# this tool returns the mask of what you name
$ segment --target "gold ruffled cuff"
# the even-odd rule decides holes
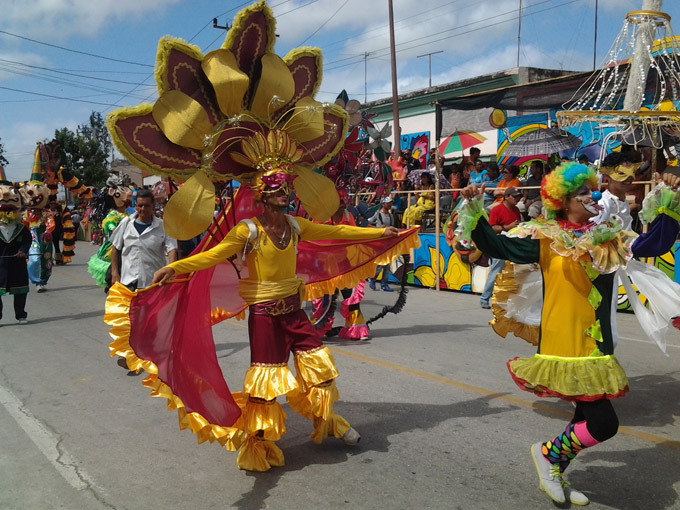
[[[286,364],[269,365],[265,364],[252,364],[248,369],[245,376],[244,385],[244,393],[252,397],[265,400],[274,400],[276,397],[297,391],[298,385],[294,376]]]
[[[306,351],[296,351],[294,359],[296,372],[298,375],[297,379],[300,386],[300,392],[306,392],[308,388],[335,379],[339,375],[335,366],[333,355],[325,345],[318,348]]]
[[[337,414],[333,414],[327,421],[320,418],[314,419],[314,430],[311,437],[316,444],[320,444],[326,437],[331,436],[338,438],[342,438],[349,429],[351,428],[348,422],[341,416]]]
[[[539,327],[520,322],[513,318],[507,316],[507,310],[498,303],[506,303],[511,296],[517,294],[520,289],[515,277],[515,264],[508,262],[502,272],[497,276],[494,288],[492,300],[492,305],[493,319],[489,322],[494,332],[503,338],[506,338],[507,334],[511,333],[533,345],[537,346],[539,342]]]
[[[242,415],[244,429],[247,435],[251,436],[255,436],[259,431],[263,431],[263,439],[270,441],[277,441],[285,432],[285,421],[287,417],[280,404],[276,401],[260,402],[256,402],[249,400],[244,409]]]
[[[628,382],[625,372],[613,355],[587,357],[567,358],[537,354],[531,358],[516,358],[508,362],[508,367],[513,378],[520,388],[534,393],[540,396],[552,396],[574,401],[592,401],[604,398],[611,399],[623,396],[628,390]]]
[[[242,444],[237,457],[237,464],[240,469],[259,472],[264,472],[269,470],[272,466],[276,467],[284,465],[284,459],[283,452],[273,442],[269,441],[260,440],[254,437],[248,437]]]

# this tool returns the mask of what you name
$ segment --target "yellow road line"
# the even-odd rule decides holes
[[[334,347],[328,347],[333,353],[345,356],[393,370],[475,393],[491,397],[523,407],[533,409],[538,409],[542,412],[558,417],[568,419],[572,417],[571,413],[544,405],[540,402],[533,402],[509,395],[504,395],[497,392],[421,371],[402,366]],[[662,436],[644,432],[629,427],[619,426],[619,433],[680,450],[680,441],[671,440]],[[229,320],[225,323],[239,327],[247,328],[247,324],[242,324],[234,320]]]
[[[540,402],[533,402],[509,395],[505,395],[483,388],[456,381],[440,376],[391,363],[334,347],[329,348],[334,354],[338,354],[383,367],[457,388],[491,397],[531,409],[539,409],[547,414],[568,419],[572,417],[571,413],[544,405]],[[627,435],[680,450],[680,441],[676,441],[657,435],[639,431],[626,426],[619,426],[619,433]]]

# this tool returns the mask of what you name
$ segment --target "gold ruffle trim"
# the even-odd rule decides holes
[[[294,362],[300,391],[304,393],[311,387],[321,384],[334,379],[339,375],[337,371],[332,353],[326,346],[306,351],[296,351],[294,354]]]
[[[533,392],[540,396],[554,396],[570,400],[595,400],[603,398],[613,399],[623,395],[628,389],[628,382],[625,372],[613,355],[601,356],[570,358],[542,355],[538,354],[530,358],[516,358],[508,362],[508,367],[514,380],[522,389]]]
[[[520,322],[513,318],[507,316],[505,309],[497,303],[507,303],[509,297],[518,293],[519,289],[519,285],[515,277],[515,264],[508,262],[502,272],[497,276],[492,299],[492,310],[494,318],[489,323],[497,334],[503,338],[506,338],[507,334],[511,333],[533,345],[537,346],[539,342],[540,327]]]
[[[240,469],[250,471],[263,472],[267,471],[272,467],[284,466],[284,458],[283,453],[277,445],[270,441],[262,440],[251,436],[246,439],[240,447],[237,459],[237,464]]]
[[[117,355],[125,358],[129,369],[138,372],[143,369],[149,374],[143,381],[143,385],[152,389],[150,396],[168,399],[168,410],[177,409],[180,430],[190,429],[196,436],[199,444],[206,441],[217,442],[228,450],[236,451],[240,446],[242,441],[242,417],[231,427],[224,427],[210,423],[200,414],[196,412],[187,413],[182,400],[173,393],[170,387],[161,381],[158,377],[158,369],[153,362],[139,358],[129,344],[130,328],[129,310],[131,299],[138,294],[117,283],[110,289],[106,303],[104,320],[111,328],[109,332],[113,340],[109,345],[111,356]],[[239,393],[231,394],[241,409],[245,407],[245,401]]]
[[[246,317],[246,308],[235,314],[227,311],[220,307],[216,307],[215,309],[210,311],[211,320],[211,324],[214,325],[220,322],[231,318],[235,318],[238,320],[244,320]]]
[[[366,278],[374,276],[376,266],[389,264],[396,257],[420,246],[420,241],[418,235],[420,227],[415,227],[400,233],[402,240],[380,256],[365,263],[348,272],[329,279],[313,283],[307,283],[305,289],[305,300],[308,301],[327,295],[332,294],[338,289],[353,288]]]
[[[254,364],[249,367],[245,375],[244,384],[244,393],[252,397],[265,400],[273,400],[279,396],[298,391],[298,383],[287,365],[268,365]]]
[[[255,436],[259,431],[263,431],[263,439],[269,441],[278,441],[286,431],[285,422],[287,416],[280,404],[276,401],[266,402],[256,402],[249,400],[243,411],[242,417],[244,430],[248,436]]]

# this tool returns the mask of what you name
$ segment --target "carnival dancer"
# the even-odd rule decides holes
[[[95,200],[94,209],[90,217],[93,223],[101,223],[104,239],[97,253],[92,256],[88,262],[88,271],[95,280],[98,286],[103,287],[107,293],[111,283],[111,246],[110,238],[112,233],[121,221],[128,216],[127,208],[131,203],[132,193],[130,189],[122,185],[122,180],[117,175],[112,175],[107,180],[106,187],[100,191]]]
[[[27,324],[27,314],[25,308],[29,286],[26,259],[31,243],[31,235],[22,222],[21,206],[22,200],[17,188],[14,184],[4,179],[3,170],[0,166],[0,319],[2,318],[3,308],[1,296],[6,295],[13,295],[15,316],[20,324]]]
[[[668,174],[664,175],[665,184],[661,184],[648,195],[645,219],[652,222],[648,233],[640,236],[622,229],[622,220],[614,216],[609,222],[596,224],[589,221],[600,209],[596,202],[600,197],[597,176],[592,169],[580,164],[565,164],[544,178],[541,191],[548,219],[523,223],[503,236],[497,236],[488,224],[482,205],[484,187],[470,186],[462,192],[466,200],[459,213],[459,239],[468,243],[472,240],[485,253],[521,264],[539,264],[543,280],[543,306],[541,311],[538,353],[532,358],[515,358],[507,363],[511,376],[520,388],[543,397],[558,397],[575,403],[575,415],[563,432],[553,439],[531,445],[531,455],[539,476],[540,486],[554,501],[585,505],[590,501],[584,494],[571,488],[563,478],[563,472],[580,451],[612,438],[618,430],[618,419],[610,400],[623,396],[628,390],[628,382],[624,371],[614,356],[610,312],[615,271],[625,267],[632,256],[647,257],[665,253],[673,243],[680,229],[676,220],[680,207],[680,194],[676,190],[680,179]]]
[[[345,320],[344,327],[333,328],[334,318],[328,317],[322,329],[328,337],[337,335],[339,338],[351,340],[369,340],[369,328],[361,310],[360,304],[364,297],[365,286],[366,282],[363,280],[353,288],[340,289],[340,293],[343,299],[341,304],[340,313]],[[356,227],[356,222],[353,215],[348,211],[349,197],[346,189],[338,189],[338,194],[340,198],[340,206],[336,212],[326,224],[335,225],[347,225]],[[331,296],[324,296],[313,301],[314,317],[317,318],[325,302],[330,302]]]
[[[184,182],[165,207],[163,223],[168,236],[185,241],[206,231],[196,255],[174,262],[157,274],[155,281],[168,283],[133,291],[117,282],[107,296],[105,320],[111,327],[111,355],[124,357],[131,370],[143,369],[149,374],[143,382],[158,396],[168,397],[171,409],[177,409],[181,428],[193,430],[200,442],[215,441],[230,450],[239,449],[238,466],[247,470],[264,471],[284,463],[281,451],[274,443],[285,431],[285,414],[275,398],[285,394],[293,408],[314,421],[313,439],[318,442],[331,435],[354,444],[360,437],[332,408],[338,397],[334,379],[338,376],[331,356],[299,304],[356,284],[374,272],[376,264],[383,264],[419,244],[416,230],[396,234],[396,229],[380,230],[318,224],[286,216],[290,187],[311,218],[325,223],[340,206],[334,182],[314,170],[328,163],[344,144],[350,117],[340,105],[317,102],[313,97],[321,84],[322,54],[317,48],[296,48],[282,58],[273,53],[276,32],[274,16],[266,2],[260,0],[238,13],[222,47],[203,56],[199,49],[180,40],[165,37],[159,41],[156,78],[161,92],[155,104],[114,110],[106,121],[115,144],[128,159],[144,170]],[[230,392],[218,362],[211,325],[230,317],[242,317],[250,307],[251,363],[242,392]],[[226,210],[214,217],[215,184],[233,179],[242,183]],[[286,362],[292,349],[298,376],[293,375]],[[255,200],[251,186],[255,186],[262,200]],[[175,273],[188,273],[168,281]]]
[[[314,422],[313,440],[320,442],[329,435],[341,438],[346,444],[353,445],[359,441],[360,435],[345,419],[333,412],[333,404],[338,397],[335,380],[338,375],[331,353],[323,344],[318,333],[300,308],[304,284],[296,275],[296,247],[299,242],[328,239],[369,240],[398,236],[398,231],[393,227],[379,230],[343,225],[319,225],[305,219],[285,215],[289,202],[289,175],[274,173],[263,178],[258,190],[264,207],[264,213],[249,221],[239,223],[220,244],[210,250],[175,262],[158,271],[154,277],[154,283],[164,283],[177,274],[185,274],[208,268],[240,253],[245,253],[249,277],[240,281],[240,294],[250,307],[248,323],[251,349],[251,365],[245,376],[244,393],[249,396],[243,412],[246,438],[241,447],[237,461],[239,468],[261,472],[283,464],[283,452],[274,444],[285,431],[285,415],[276,397],[285,395],[291,408]],[[291,351],[294,355],[297,375],[294,379],[287,366]]]
[[[28,272],[30,281],[37,286],[37,292],[44,292],[52,271],[53,260],[52,255],[52,233],[56,227],[53,213],[48,207],[50,192],[46,185],[42,181],[30,180],[19,189],[26,211],[24,215],[24,223],[30,231],[32,240],[28,255]]]

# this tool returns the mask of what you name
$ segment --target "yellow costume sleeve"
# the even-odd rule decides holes
[[[300,217],[295,217],[300,227],[300,239],[306,241],[332,239],[355,240],[372,240],[379,239],[385,232],[384,228],[380,229],[342,225],[337,225],[317,224]]]
[[[211,267],[242,251],[248,239],[249,230],[246,224],[238,223],[219,244],[209,250],[175,262],[168,265],[177,274],[183,274],[193,272]]]

